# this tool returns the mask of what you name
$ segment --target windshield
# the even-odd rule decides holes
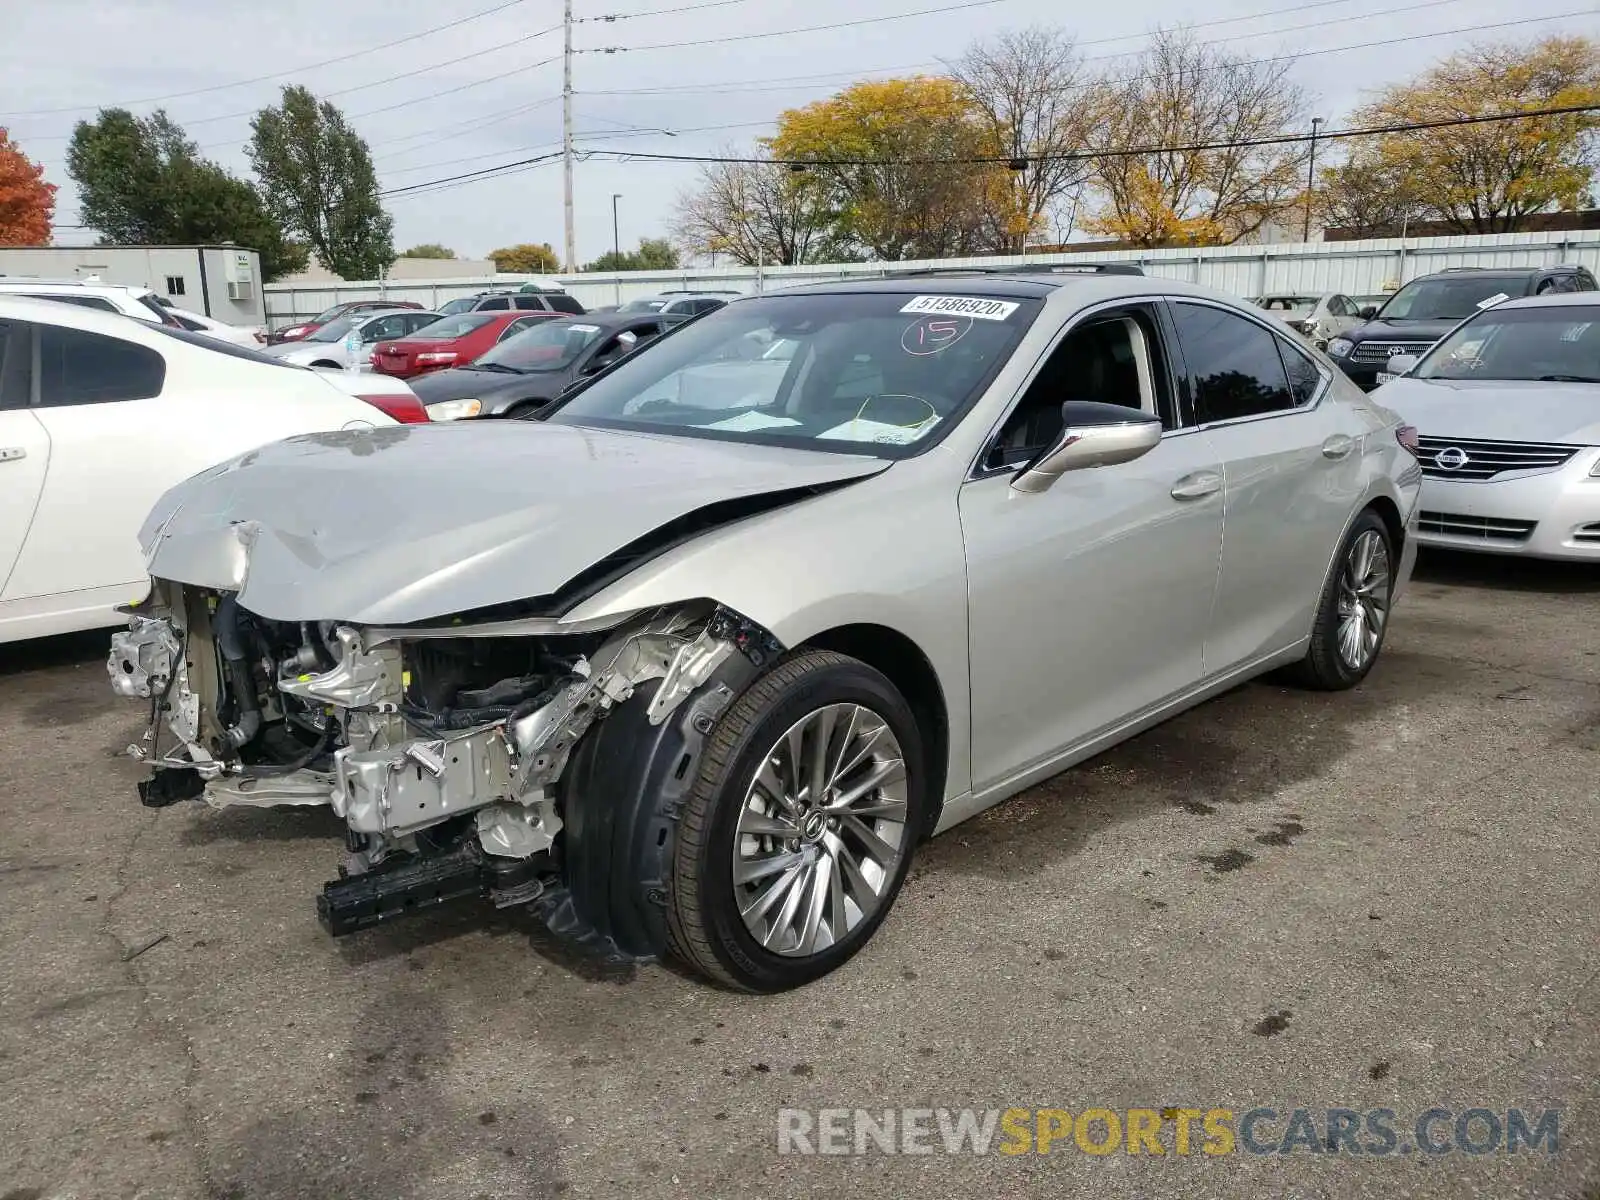
[[[1562,306],[1492,310],[1465,324],[1441,341],[1411,373],[1417,379],[1539,380],[1600,383],[1600,306]]]
[[[1008,358],[1040,309],[1036,300],[879,293],[828,293],[743,300],[685,325],[583,389],[547,418],[552,423],[597,426],[898,457],[915,453],[957,420]]]
[[[444,315],[452,315],[471,311],[477,302],[477,297],[461,297],[448,302],[437,311]]]
[[[1413,281],[1397,291],[1376,315],[1376,320],[1447,321],[1461,320],[1476,312],[1481,302],[1495,296],[1518,297],[1525,292],[1525,281],[1519,277],[1470,275],[1462,277],[1436,276]]]
[[[464,336],[496,319],[493,313],[467,313],[434,321],[408,336],[408,339],[429,340],[448,340]]]
[[[1297,312],[1313,310],[1318,302],[1315,297],[1303,297],[1273,296],[1263,298],[1258,302],[1260,307],[1269,311],[1284,311]]]
[[[658,312],[667,305],[667,300],[660,298],[640,298],[628,302],[620,307],[617,311],[630,313],[635,312]]]
[[[323,311],[313,318],[310,323],[317,324],[323,324],[333,320],[347,311],[347,304],[340,304]]]
[[[584,349],[601,335],[601,327],[590,323],[556,320],[541,322],[509,338],[476,360],[473,366],[500,366],[527,372],[560,371],[571,365]]]
[[[359,322],[365,319],[368,314],[348,314],[323,325],[304,340],[312,342],[330,343],[340,341]]]

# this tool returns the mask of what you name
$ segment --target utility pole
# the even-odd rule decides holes
[[[573,185],[573,113],[572,106],[573,12],[572,0],[564,0],[564,41],[563,126],[565,271],[569,273],[576,270]]]
[[[1309,242],[1309,237],[1314,191],[1314,177],[1318,130],[1324,119],[1319,117],[1313,117],[1312,122],[1308,171],[1308,182],[1302,242]]]
[[[620,260],[620,245],[618,219],[618,202],[622,195],[613,193],[611,198],[613,203],[613,213],[614,255]]]

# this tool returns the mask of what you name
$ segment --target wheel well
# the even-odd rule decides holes
[[[1384,523],[1390,536],[1390,540],[1397,558],[1403,549],[1405,534],[1405,529],[1397,506],[1387,496],[1377,496],[1368,504],[1368,509],[1376,513]]]
[[[930,803],[928,824],[921,834],[925,838],[937,824],[945,789],[949,750],[949,725],[947,708],[937,674],[922,650],[908,637],[888,627],[871,624],[858,624],[834,628],[805,641],[805,647],[831,650],[862,661],[887,677],[907,702],[918,724],[929,769]]]

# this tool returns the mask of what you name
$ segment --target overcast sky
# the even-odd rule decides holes
[[[167,109],[211,158],[244,175],[249,116],[292,81],[341,106],[371,146],[383,188],[401,188],[560,148],[561,0],[47,0],[0,0],[0,122],[59,186],[58,224],[76,224],[76,199],[63,162],[73,124],[103,105]],[[614,147],[700,155],[760,137],[781,110],[827,96],[855,78],[930,71],[996,29],[1065,22],[1088,57],[1135,51],[1149,30],[1190,17],[1200,37],[1254,57],[1311,52],[1294,65],[1297,79],[1318,97],[1318,113],[1335,122],[1371,88],[1412,74],[1470,41],[1600,32],[1593,0],[1532,0],[1524,6],[1484,0],[1221,0],[1201,7],[1175,0],[1068,6],[1059,0],[991,0],[940,13],[950,0],[575,0],[575,124],[580,148]],[[471,258],[511,242],[562,242],[561,169],[553,164],[423,194],[390,196],[397,248],[438,241]],[[668,232],[674,195],[695,181],[688,164],[594,160],[576,167],[576,230],[580,262],[611,248],[612,194],[616,192],[622,246]],[[476,13],[489,14],[389,49],[359,53]],[[904,19],[810,31],[811,27],[905,13]],[[1571,13],[1579,15],[1495,28],[1505,22]],[[342,55],[357,55],[340,64],[308,66]],[[93,236],[62,230],[63,243]],[[733,39],[690,47],[660,44]]]

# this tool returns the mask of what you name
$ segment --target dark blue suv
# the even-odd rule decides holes
[[[1367,391],[1377,386],[1379,373],[1385,371],[1389,357],[1398,354],[1420,354],[1490,300],[1516,298],[1547,293],[1596,291],[1596,278],[1582,265],[1564,265],[1547,267],[1494,269],[1454,268],[1414,279],[1399,289],[1376,312],[1362,311],[1369,321],[1328,342],[1327,352],[1353,381]]]

